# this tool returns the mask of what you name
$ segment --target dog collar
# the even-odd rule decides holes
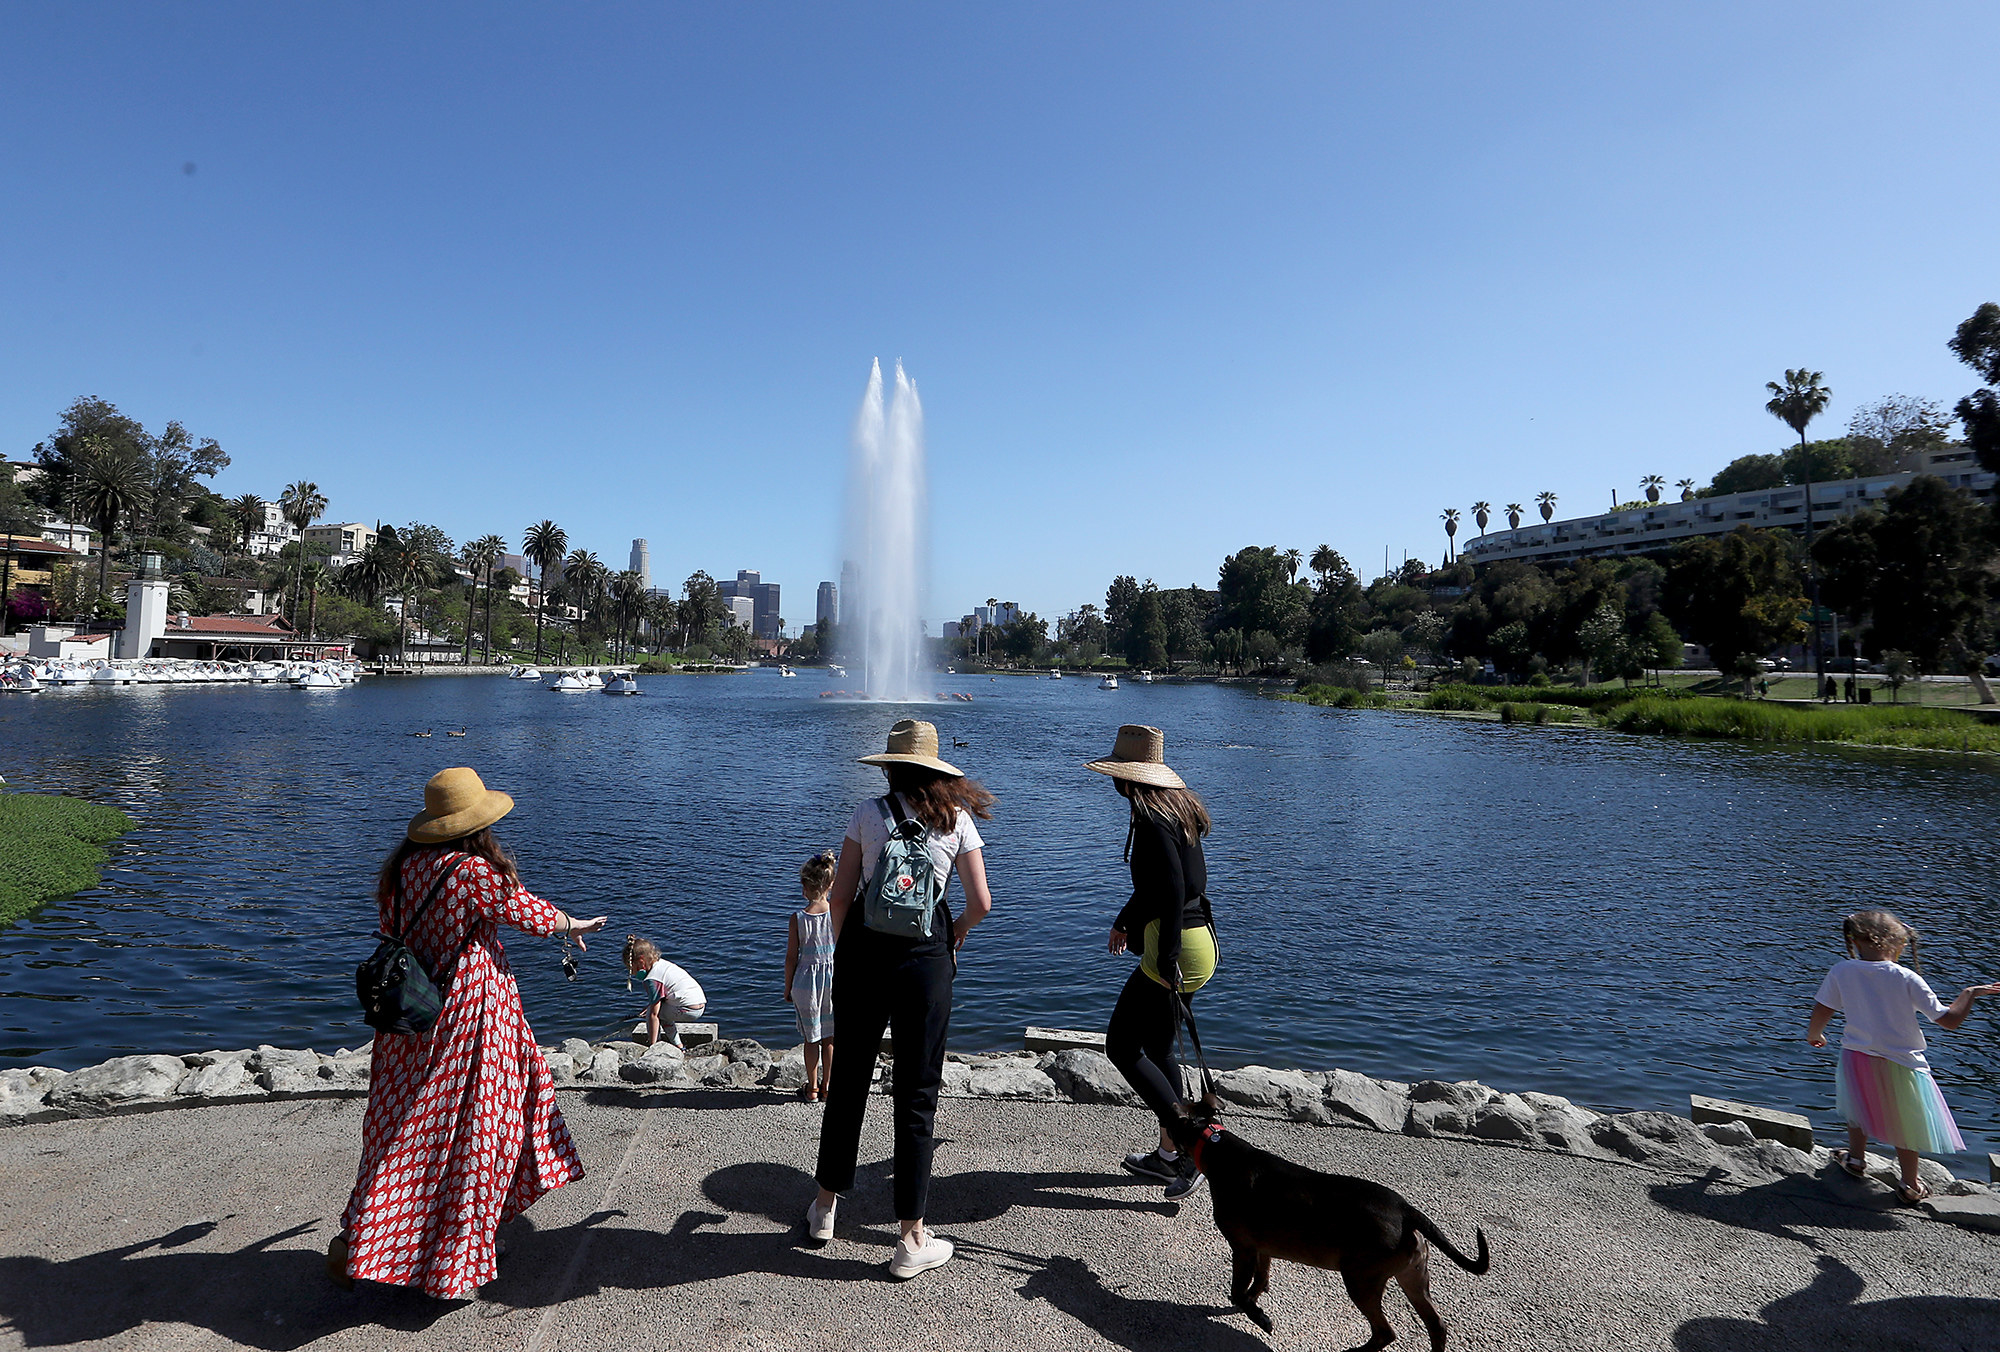
[[[1206,1146],[1219,1141],[1225,1135],[1220,1124],[1211,1123],[1204,1128],[1189,1149],[1189,1156],[1196,1169],[1205,1172],[1202,1161],[1203,1154]]]

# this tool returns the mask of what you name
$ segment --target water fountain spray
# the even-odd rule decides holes
[[[848,657],[862,661],[865,693],[872,699],[906,701],[924,698],[921,604],[927,565],[927,520],[922,409],[916,386],[896,363],[893,393],[885,405],[883,376],[876,360],[855,423],[847,508],[846,559],[853,572],[841,601],[840,643]]]

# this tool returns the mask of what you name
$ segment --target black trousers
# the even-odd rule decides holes
[[[1178,1022],[1172,992],[1136,968],[1118,998],[1107,1029],[1106,1050],[1110,1060],[1165,1126],[1184,1102],[1181,1092],[1182,1075],[1173,1054]]]
[[[856,927],[859,931],[837,948],[832,995],[837,1036],[823,1117],[816,1181],[830,1192],[843,1193],[852,1188],[859,1143],[878,1047],[886,1026],[893,1044],[894,1200],[898,1220],[920,1220],[925,1214],[935,1141],[933,1130],[945,1056],[955,965],[950,950],[934,942],[918,947]]]

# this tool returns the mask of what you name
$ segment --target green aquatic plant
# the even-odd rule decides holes
[[[1731,698],[1673,699],[1647,696],[1610,709],[1602,715],[1606,726],[1615,730],[1680,737],[1709,737],[1772,742],[1836,742],[1934,750],[2000,752],[2000,728],[1963,713],[1946,709],[1871,705],[1802,707]]]
[[[1314,683],[1305,685],[1294,693],[1282,697],[1289,700],[1325,707],[1348,708],[1379,708],[1388,707],[1390,700],[1378,691],[1364,691],[1353,687]]]
[[[106,856],[104,845],[133,828],[133,820],[120,810],[74,798],[44,794],[0,793],[0,926],[9,925],[48,900],[94,886],[100,881],[99,868]]]

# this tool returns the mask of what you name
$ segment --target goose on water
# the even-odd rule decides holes
[[[451,737],[465,737],[467,734],[465,727],[455,731],[448,730],[447,735]]]
[[[420,738],[428,738],[432,736],[432,730],[425,730],[423,731],[412,731],[409,735]]]

